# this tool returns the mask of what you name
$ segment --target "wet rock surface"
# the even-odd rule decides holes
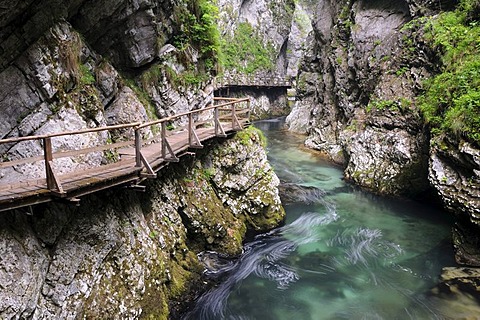
[[[480,312],[478,296],[480,289],[480,270],[477,268],[464,267],[460,268],[452,267],[447,267],[442,269],[441,282],[437,287],[433,288],[429,294],[435,297],[439,297],[439,308],[450,318],[455,318],[459,319],[464,318],[468,319]],[[444,302],[448,300],[448,304]]]
[[[309,204],[315,203],[325,195],[325,192],[315,187],[311,186],[302,186],[297,184],[291,183],[283,183],[279,185],[279,191],[282,202],[285,205],[291,204],[296,202],[300,202],[304,203]]]

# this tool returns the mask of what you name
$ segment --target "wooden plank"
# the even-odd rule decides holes
[[[109,187],[109,185],[113,186],[118,184],[121,179],[121,184],[129,181],[134,181],[138,179],[137,172],[139,170],[132,170],[132,168],[124,168],[116,171],[115,174],[102,174],[83,178],[82,180],[69,182],[68,184],[64,184],[64,188],[69,190],[70,193],[83,189],[89,188],[93,188],[94,191],[82,193],[86,194],[102,190]]]
[[[2,192],[0,194],[0,198],[4,196],[9,196],[14,195],[16,194],[15,190],[2,190]]]
[[[100,177],[114,176],[123,168],[127,168],[133,172],[138,171],[140,168],[135,168],[133,163],[129,163],[121,165],[116,164],[115,166],[109,167],[106,166],[102,167],[97,167],[93,169],[88,170],[84,170],[79,174],[74,175],[70,174],[62,177],[63,183],[63,188],[69,192],[75,188],[79,188],[83,185],[90,185],[96,183],[100,180]]]
[[[85,171],[82,175],[76,176],[70,176],[68,180],[64,180],[64,188],[69,188],[70,190],[72,185],[79,186],[83,184],[88,184],[95,183],[101,177],[105,177],[103,178],[119,175],[117,174],[125,169],[127,169],[132,172],[136,172],[140,169],[133,166],[129,166],[127,167],[120,167],[110,168],[109,170],[95,171]]]
[[[0,191],[7,190],[12,190],[23,187],[24,186],[35,186],[46,187],[45,179],[31,179],[33,180],[28,180],[15,183],[11,183],[6,185],[2,185],[0,188]]]

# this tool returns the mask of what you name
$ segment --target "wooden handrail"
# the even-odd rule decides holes
[[[61,158],[77,156],[93,152],[97,152],[106,150],[111,149],[117,149],[131,145],[135,145],[133,140],[129,140],[111,144],[107,144],[99,146],[86,148],[84,149],[74,150],[55,152],[52,153],[53,159],[57,159]],[[43,154],[38,156],[34,156],[29,158],[25,158],[13,160],[6,162],[0,162],[0,169],[3,168],[18,165],[44,160]]]
[[[45,176],[48,189],[54,194],[61,196],[64,194],[61,182],[53,169],[53,159],[66,157],[111,149],[117,149],[124,146],[131,145],[135,145],[135,166],[140,168],[145,167],[149,176],[154,176],[152,169],[142,153],[142,148],[143,144],[142,140],[141,129],[157,124],[161,124],[161,129],[160,138],[162,147],[160,151],[162,157],[164,161],[178,161],[178,159],[169,143],[167,139],[167,131],[166,126],[168,121],[172,121],[188,115],[188,146],[194,148],[199,148],[203,147],[195,131],[198,125],[210,122],[215,126],[215,135],[221,137],[226,136],[221,124],[220,120],[225,118],[219,115],[219,111],[226,111],[231,112],[229,116],[234,130],[241,130],[241,125],[237,116],[241,116],[245,114],[249,117],[249,111],[244,108],[237,109],[235,105],[239,103],[247,102],[249,108],[250,102],[249,98],[214,98],[214,101],[224,100],[228,102],[210,106],[202,109],[193,110],[157,120],[147,122],[143,123],[139,122],[78,130],[30,136],[0,139],[0,144],[15,143],[31,140],[43,141],[43,156],[41,155],[9,161],[0,162],[0,168],[44,160],[45,162]],[[129,128],[134,129],[135,135],[135,140],[75,150],[53,152],[52,147],[52,138],[69,135],[74,135],[113,130]],[[214,110],[214,116],[205,121],[195,123],[193,114]],[[230,105],[231,109],[223,110]]]
[[[237,103],[245,102],[251,100],[248,98],[228,98],[214,97],[213,99],[216,101],[224,100],[228,100],[229,102],[204,108],[202,109],[198,109],[178,114],[168,117],[156,120],[143,123],[139,122],[101,127],[83,129],[76,131],[69,131],[42,135],[38,135],[0,139],[0,144],[14,143],[31,140],[43,140],[44,138],[53,137],[90,133],[102,131],[106,131],[119,129],[130,128],[136,128],[141,129],[152,125],[159,124],[163,122],[172,121],[183,116],[186,116],[193,113],[197,113],[211,110],[213,109],[231,105]]]
[[[0,139],[0,144],[20,142],[30,140],[41,140],[45,138],[62,136],[67,135],[71,135],[88,133],[95,132],[110,130],[120,129],[139,126],[142,123],[138,122],[133,123],[117,125],[102,127],[91,128],[87,129],[83,129],[76,131],[69,131],[57,133],[53,133],[44,135],[39,135],[19,137],[3,139]]]
[[[286,76],[282,76],[278,74],[274,75],[260,75],[256,74],[252,75],[239,74],[233,73],[235,74],[227,74],[220,76],[215,79],[215,84],[217,87],[228,86],[239,86],[260,87],[264,86],[269,87],[269,86],[290,87],[292,86],[292,80]]]
[[[220,97],[219,97],[214,97],[213,99],[216,101],[234,101],[238,99],[236,98]]]
[[[212,106],[200,109],[193,110],[168,117],[143,123],[138,126],[138,128],[142,128],[157,124],[161,124],[161,123],[175,120],[181,117],[190,115],[191,114],[203,112],[211,110],[217,108],[232,105],[236,103],[238,103],[245,102],[251,100],[248,98],[242,98],[240,99],[235,99],[229,102],[217,105],[212,105]],[[214,98],[214,100],[218,100],[216,99]]]

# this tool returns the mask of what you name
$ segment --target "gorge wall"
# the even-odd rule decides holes
[[[223,47],[227,57],[224,71],[229,77],[238,78],[259,78],[270,79],[275,77],[287,80],[292,80],[296,78],[300,61],[304,51],[304,41],[312,29],[311,22],[313,11],[314,3],[308,0],[296,1],[285,0],[279,1],[222,1],[218,3],[220,12],[219,19],[219,28],[224,42]],[[252,98],[252,116],[262,119],[288,115],[291,109],[288,99],[286,87],[277,87],[257,86],[254,82],[247,85],[234,88],[223,88],[219,92],[226,92],[230,95],[236,96],[246,95]]]
[[[233,256],[240,251],[246,230],[266,230],[280,224],[284,214],[276,188],[278,180],[267,162],[261,135],[252,128],[233,138],[209,143],[196,157],[185,156],[179,164],[172,164],[160,172],[158,179],[148,181],[145,194],[119,188],[82,197],[80,207],[58,202],[36,206],[29,210],[21,209],[0,213],[0,319],[88,318],[176,318],[191,289],[205,286],[201,277],[203,268],[195,254],[205,250],[214,250]],[[3,1],[0,12],[0,137],[5,138],[88,128],[155,119],[210,105],[213,95],[212,77],[214,60],[210,50],[199,50],[212,44],[214,33],[195,40],[189,28],[200,26],[210,33],[211,21],[202,19],[209,6],[206,2],[148,0],[132,1]],[[70,150],[77,145],[88,147],[132,138],[133,131],[120,131],[109,134],[104,133],[84,135],[79,139],[58,139],[53,146],[54,151]],[[56,163],[56,172],[63,173],[87,164],[90,168],[116,159],[114,154],[95,152],[85,157],[70,157]],[[43,176],[41,165],[20,164],[0,171],[2,183]],[[2,158],[13,160],[25,156],[42,155],[41,144],[31,142],[0,146]],[[153,135],[149,129],[142,132],[144,140]]]
[[[54,318],[58,319],[73,318],[136,318],[175,319],[188,301],[186,293],[204,286],[202,275],[204,269],[195,254],[205,250],[214,250],[231,256],[242,251],[242,241],[247,230],[265,231],[279,224],[284,214],[276,187],[279,182],[268,163],[260,135],[255,129],[247,129],[235,138],[211,143],[195,157],[186,157],[178,164],[173,164],[161,171],[158,178],[147,183],[145,194],[119,188],[83,197],[79,207],[58,203],[34,206],[32,215],[28,215],[21,209],[0,214],[0,287],[0,318],[5,319],[31,318],[35,319]]]
[[[377,193],[412,196],[433,190],[457,218],[455,237],[459,262],[475,266],[480,264],[478,251],[480,146],[461,135],[447,135],[435,138],[420,111],[418,97],[424,89],[424,81],[441,70],[441,57],[425,40],[425,20],[444,10],[453,9],[457,1],[406,0],[402,1],[359,0],[323,1],[247,1],[219,1],[220,30],[224,39],[247,41],[242,34],[260,46],[252,61],[265,63],[248,68],[248,55],[230,63],[228,71],[244,73],[256,71],[296,78],[297,101],[287,120],[291,130],[307,134],[306,144],[344,165],[346,178]],[[180,296],[200,279],[201,267],[195,254],[203,250],[216,250],[229,254],[237,254],[246,229],[265,230],[279,223],[283,215],[276,191],[277,180],[267,163],[258,132],[250,131],[236,139],[211,144],[197,159],[185,158],[183,164],[167,167],[160,178],[148,184],[146,195],[117,189],[86,197],[78,208],[59,203],[34,207],[32,217],[21,211],[0,214],[0,287],[0,318],[105,317],[113,313],[127,318],[175,316]],[[95,1],[74,0],[2,1],[0,15],[0,137],[5,138],[155,119],[209,105],[215,85],[209,80],[216,72],[212,49],[208,2],[175,0]],[[62,140],[53,146],[56,151],[77,144],[89,146],[130,137],[132,132],[119,132],[115,135],[95,134],[76,140]],[[252,92],[258,118],[286,113],[287,108],[272,112],[271,105],[283,105],[283,100]],[[2,157],[13,159],[42,153],[42,146],[33,144],[1,145]],[[55,169],[65,172],[84,164],[99,165],[110,160],[107,154],[99,153],[87,158],[68,158]],[[40,168],[26,165],[0,171],[2,181],[15,181],[22,177],[38,177]],[[203,30],[202,37],[196,37],[192,30]],[[144,131],[144,138],[151,137],[152,132]]]
[[[430,75],[432,67],[424,54],[412,54],[412,59],[407,59],[410,48],[405,45],[404,39],[413,37],[409,31],[403,31],[402,27],[413,18],[407,2],[389,1],[366,2],[362,1],[346,1],[335,3],[323,0],[317,7],[317,20],[314,25],[314,31],[309,39],[310,49],[303,62],[298,81],[298,104],[287,120],[292,131],[308,133],[307,146],[323,151],[336,161],[346,165],[346,176],[359,184],[384,193],[419,192],[428,186],[426,175],[428,152],[428,140],[419,111],[413,103],[413,98],[418,90],[421,78]],[[379,101],[394,101],[395,106],[389,107],[381,106]]]
[[[426,80],[440,73],[443,67],[444,60],[441,55],[445,48],[435,47],[426,35],[437,13],[455,9],[458,1],[318,1],[313,29],[308,39],[308,50],[302,61],[297,82],[297,103],[287,119],[290,130],[307,135],[306,145],[321,151],[331,159],[344,165],[346,178],[377,193],[413,196],[432,190],[442,201],[445,207],[455,214],[457,223],[454,234],[458,261],[472,266],[479,266],[479,256],[477,251],[478,213],[480,206],[480,169],[478,140],[469,138],[467,131],[444,132],[445,125],[441,124],[435,129],[434,124],[428,121],[420,109]],[[470,8],[467,21],[478,21],[479,1],[462,2],[462,8]]]

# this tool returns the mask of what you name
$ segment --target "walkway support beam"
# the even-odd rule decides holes
[[[214,111],[215,132],[215,135],[218,137],[225,137],[227,136],[220,122],[219,115],[219,108],[215,108]]]
[[[53,175],[51,168],[51,161],[53,160],[52,151],[52,146],[51,139],[50,137],[46,137],[43,139],[44,155],[45,166],[46,178],[47,187],[50,191],[55,189],[55,183]]]
[[[161,124],[162,154],[162,158],[166,161],[178,162],[179,160],[175,154],[169,143],[167,139],[166,132],[167,132],[166,127],[166,122],[162,122]],[[171,157],[167,157],[167,151],[169,152],[170,156]]]

